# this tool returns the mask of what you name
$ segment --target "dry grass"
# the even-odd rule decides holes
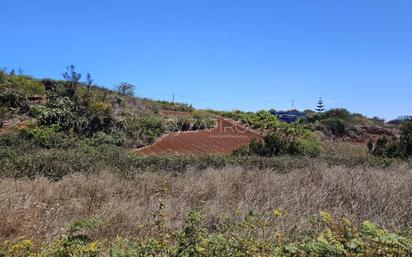
[[[189,171],[177,176],[161,174],[142,174],[128,180],[116,176],[110,173],[88,176],[79,174],[67,176],[55,183],[42,177],[34,180],[3,178],[0,182],[0,241],[21,236],[38,239],[48,239],[62,233],[62,230],[77,218],[95,215],[101,218],[105,224],[96,234],[98,238],[111,238],[119,234],[127,237],[138,236],[149,232],[142,228],[138,224],[148,224],[154,211],[158,208],[159,199],[164,198],[167,212],[167,222],[172,228],[180,225],[189,210],[199,210],[207,216],[205,220],[211,228],[224,215],[245,214],[252,210],[265,214],[271,213],[273,209],[284,208],[289,214],[285,225],[292,234],[295,228],[300,229],[310,216],[321,210],[328,211],[338,216],[345,216],[357,222],[370,219],[378,224],[391,229],[410,229],[412,225],[412,169],[407,165],[381,169],[329,167],[321,163],[314,168],[296,170],[283,174],[268,170],[262,171],[246,171],[240,168],[226,168],[221,170]]]

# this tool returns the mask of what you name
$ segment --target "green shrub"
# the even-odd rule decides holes
[[[411,156],[412,154],[412,121],[405,121],[401,126],[401,133],[400,142],[401,146],[400,146],[402,150],[406,156]]]
[[[78,110],[77,115],[74,126],[74,130],[78,133],[89,136],[91,136],[100,131],[101,132],[110,133],[114,129],[115,121],[111,113],[99,112],[87,110]]]
[[[32,112],[31,113],[37,120],[40,125],[48,126],[51,125],[57,125],[61,127],[62,129],[67,130],[71,128],[73,128],[76,117],[75,113],[73,113],[73,111],[68,108],[50,108],[37,106],[32,108]]]
[[[33,117],[37,118],[41,116],[46,112],[48,108],[46,106],[42,105],[34,105],[30,107],[30,110],[29,115]]]
[[[67,97],[59,97],[53,94],[46,106],[46,107],[37,105],[32,107],[31,111],[31,115],[36,118],[41,125],[49,125],[56,124],[60,126],[65,130],[73,129],[75,131],[80,134],[90,136],[100,131],[108,133],[114,128],[114,119],[112,116],[112,108],[111,104],[98,101],[91,102],[89,106],[85,106],[77,105],[74,101]]]
[[[55,125],[47,126],[35,127],[31,127],[24,129],[20,132],[22,136],[33,140],[33,143],[41,147],[48,148],[55,148],[60,147],[66,143],[67,137],[66,133],[58,133],[61,129],[60,125],[54,124]]]
[[[28,111],[29,111],[29,105],[27,100],[25,96],[19,92],[15,90],[6,88],[6,89],[0,91],[0,107],[4,107],[20,113],[24,113]]]
[[[264,137],[264,141],[262,145],[263,146],[257,146],[256,148],[256,144],[253,144],[251,149],[252,153],[255,153],[261,156],[276,156],[289,153],[290,150],[294,151],[294,147],[284,138],[276,133],[273,133],[269,135]]]
[[[379,138],[376,142],[370,141],[368,143],[368,147],[369,151],[372,155],[377,156],[391,158],[407,158],[412,155],[412,121],[408,121],[401,124],[401,135],[400,140],[389,140],[386,136]]]
[[[160,137],[164,131],[163,123],[161,118],[155,117],[140,117],[138,118],[130,118],[126,120],[126,129],[128,136],[133,140],[132,144],[136,146],[140,146],[152,143],[154,142],[156,138]]]
[[[108,145],[122,146],[124,145],[126,140],[125,135],[125,134],[119,131],[115,131],[109,134],[102,132],[97,132],[93,137],[89,139],[89,144],[93,146]]]
[[[324,120],[321,121],[321,125],[322,124],[324,129],[327,133],[332,135],[336,137],[343,137],[346,133],[346,127],[345,123],[342,119],[334,117],[330,118],[328,118]]]
[[[347,120],[350,118],[351,114],[347,109],[341,108],[335,108],[337,109],[332,109],[327,111],[324,113],[323,114],[324,117],[329,118],[338,118],[342,120]]]
[[[280,128],[284,128],[288,126],[288,124],[280,121],[276,116],[267,111],[263,110],[255,113],[251,112],[232,111],[234,112],[214,112],[217,114],[224,117],[230,118],[234,120],[240,121],[245,124],[255,129],[271,130],[275,130]]]
[[[405,156],[404,152],[399,142],[392,140],[388,140],[388,138],[384,136],[385,137],[379,138],[374,144],[372,140],[368,142],[368,148],[370,153],[375,156],[390,158],[401,158]]]
[[[315,157],[319,156],[323,151],[323,147],[321,143],[318,139],[311,137],[307,137],[305,138],[297,139],[299,149],[300,150],[295,153],[300,154],[307,156],[314,157]]]
[[[256,155],[257,156],[270,157],[284,155],[304,155],[314,157],[318,156],[322,151],[322,145],[313,135],[309,134],[305,136],[294,136],[292,132],[288,135],[277,132],[269,134],[263,137],[263,140],[253,140],[248,146],[238,149],[233,152],[233,155],[238,156]]]

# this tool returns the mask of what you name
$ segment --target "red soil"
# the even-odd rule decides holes
[[[217,127],[210,129],[197,131],[183,132],[179,132],[167,135],[159,139],[156,143],[136,150],[137,154],[147,155],[170,154],[184,154],[197,155],[216,154],[229,155],[235,150],[250,143],[252,139],[260,139],[261,135],[231,121],[219,118]]]

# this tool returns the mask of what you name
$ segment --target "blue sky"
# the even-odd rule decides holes
[[[226,110],[237,109],[256,111],[262,109],[289,109],[293,98],[297,109],[314,108],[319,97],[323,97],[327,108],[342,107],[371,116],[378,116],[389,119],[405,114],[412,114],[412,0],[313,0],[287,0],[282,1],[270,0],[152,0],[148,1],[98,0],[75,0],[69,1],[47,0],[8,0],[1,3],[0,66],[17,69],[21,67],[25,73],[39,77],[59,78],[67,65],[74,64],[80,73],[90,72],[97,83],[111,88],[123,80],[137,85],[137,95],[151,98],[171,100],[173,92],[177,101],[191,103],[196,107]]]

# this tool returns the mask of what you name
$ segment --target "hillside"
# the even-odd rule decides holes
[[[117,92],[94,85],[90,76],[82,83],[80,79],[81,75],[76,72],[73,67],[69,67],[65,75],[67,80],[61,81],[44,79],[40,80],[24,75],[10,75],[5,72],[1,73],[2,92],[1,126],[1,134],[16,128],[26,127],[28,123],[36,123],[40,125],[46,125],[59,124],[61,130],[73,130],[79,134],[90,136],[99,132],[110,133],[116,131],[129,129],[140,122],[149,123],[154,126],[160,126],[154,134],[147,137],[143,131],[139,131],[141,138],[130,138],[137,135],[131,131],[124,131],[128,140],[128,144],[139,147],[149,144],[164,133],[173,132],[177,130],[195,130],[213,127],[217,117],[221,116],[245,123],[252,128],[266,131],[275,130],[279,127],[285,127],[287,124],[280,124],[275,117],[269,117],[264,113],[256,113],[204,111],[196,111],[190,105],[163,101],[155,101],[133,97],[133,85],[125,83],[119,86]],[[397,125],[386,124],[377,118],[369,119],[359,114],[352,114],[344,109],[334,109],[319,115],[312,111],[304,111],[308,118],[305,123],[311,126],[311,131],[319,131],[325,140],[332,140],[358,142],[366,143],[370,139],[376,139],[384,135],[394,139],[399,135]]]
[[[331,256],[410,256],[412,252],[411,180],[412,122],[407,119],[390,124],[342,109],[335,109],[319,112],[305,110],[305,118],[292,123],[283,122],[269,111],[263,110],[258,112],[198,110],[187,104],[136,98],[133,85],[122,82],[114,91],[95,85],[88,74],[84,82],[72,65],[64,74],[64,80],[40,79],[0,71],[0,201],[5,208],[0,208],[0,256],[14,257],[29,256],[112,256]]]
[[[371,145],[371,153],[379,139],[384,138],[389,142],[396,142],[400,136],[400,124],[389,124],[377,118],[370,119],[360,114],[354,114],[344,109],[334,109],[319,113],[309,110],[304,112],[306,118],[290,124],[283,122],[267,111],[252,113],[239,111],[227,112],[208,110],[195,110],[191,105],[164,101],[156,101],[134,97],[134,85],[122,82],[115,91],[95,85],[90,75],[87,74],[85,81],[81,81],[81,74],[77,73],[74,66],[69,66],[63,76],[65,80],[36,79],[29,76],[12,74],[2,71],[0,75],[1,91],[0,134],[14,133],[19,131],[28,134],[41,144],[47,145],[47,134],[53,133],[57,134],[70,132],[71,137],[80,138],[90,138],[103,137],[126,149],[133,149],[137,154],[160,153],[197,154],[230,154],[235,150],[246,146],[250,143],[254,132],[263,136],[274,133],[290,142],[296,143],[296,153],[301,154],[305,152],[321,152],[322,145],[343,142],[358,144]],[[218,130],[213,128],[219,125],[218,120],[224,117],[231,127],[237,121],[242,128],[238,131],[238,141],[229,135],[233,139],[218,140],[205,137],[206,132],[193,133],[193,131],[204,130],[213,135]]]

